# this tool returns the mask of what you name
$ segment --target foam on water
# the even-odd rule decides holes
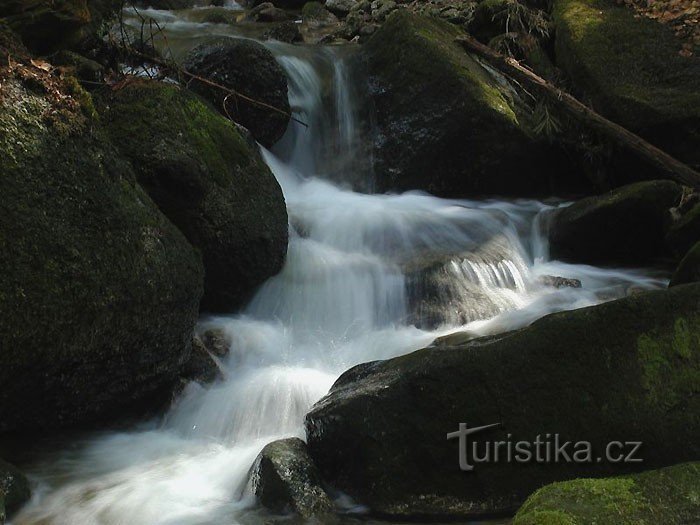
[[[397,356],[426,346],[436,337],[461,328],[480,336],[523,326],[548,313],[585,306],[625,295],[629,288],[655,288],[666,283],[647,270],[603,269],[548,260],[546,241],[539,229],[543,216],[552,206],[537,201],[477,201],[440,199],[418,192],[395,195],[370,195],[348,190],[363,165],[328,155],[329,148],[350,159],[367,151],[357,119],[365,110],[348,68],[347,52],[301,49],[274,43],[271,47],[290,76],[290,99],[296,115],[311,128],[293,124],[275,150],[263,153],[283,189],[290,215],[290,248],[283,271],[263,285],[243,313],[208,319],[205,324],[223,329],[232,341],[229,355],[221,363],[224,379],[207,387],[191,383],[163,418],[131,431],[94,436],[51,454],[28,468],[38,487],[29,505],[14,519],[14,524],[128,525],[256,523],[247,511],[255,504],[247,485],[250,466],[263,445],[282,436],[304,436],[303,419],[312,404],[326,393],[339,374],[358,363]],[[583,287],[556,289],[542,285],[538,279],[546,274],[580,279]],[[421,304],[436,298],[432,330],[421,330]]]

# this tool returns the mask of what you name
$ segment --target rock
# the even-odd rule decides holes
[[[264,34],[264,38],[289,43],[295,43],[303,41],[303,38],[299,29],[299,25],[293,21],[289,21],[280,24],[270,29]]]
[[[358,0],[326,0],[325,7],[331,12],[340,17],[344,17],[358,4]]]
[[[101,87],[105,74],[105,68],[99,63],[72,51],[62,50],[49,57],[52,65],[62,67],[83,83],[86,89],[94,89],[99,84]]]
[[[328,516],[333,513],[333,503],[324,489],[317,469],[308,454],[306,444],[298,438],[290,438],[273,442],[264,447],[253,466],[252,484],[254,492],[263,506],[276,513],[294,513],[306,518]]]
[[[580,479],[547,485],[533,494],[518,512],[513,523],[519,525],[621,524],[643,524],[662,523],[666,525],[684,525],[700,522],[700,501],[697,497],[697,491],[700,484],[700,463],[686,463],[633,475],[600,479]]]
[[[322,3],[315,1],[305,3],[302,12],[302,20],[307,26],[315,28],[333,26],[338,24],[338,18],[324,7]]]
[[[557,289],[566,287],[573,288],[581,288],[582,284],[580,280],[571,278],[566,278],[558,276],[544,275],[538,279],[542,285],[557,288]]]
[[[371,5],[372,9],[372,18],[378,22],[384,22],[387,16],[397,8],[397,3],[393,0],[374,0]]]
[[[376,108],[377,132],[374,142],[374,166],[379,190],[422,189],[440,196],[458,197],[482,194],[522,195],[581,190],[588,185],[570,169],[557,170],[558,157],[550,146],[534,136],[528,123],[531,112],[523,110],[518,98],[503,78],[493,76],[453,41],[464,32],[447,22],[409,13],[405,8],[394,12],[382,27],[363,47],[362,53],[371,78],[372,98]]]
[[[666,237],[667,244],[677,256],[682,257],[696,242],[700,241],[700,203],[693,206],[679,217],[669,228]]]
[[[636,15],[633,9],[603,0],[555,0],[553,14],[556,30],[555,48],[557,65],[566,72],[598,112],[645,138],[673,156],[693,166],[700,166],[700,60],[696,57],[687,58],[679,55],[680,43],[668,25]]]
[[[281,22],[295,20],[296,16],[280,8],[276,7],[272,4],[268,2],[268,3],[261,4],[252,10],[249,14],[250,17],[256,21],[263,22]]]
[[[5,0],[0,6],[0,18],[4,18],[20,36],[25,44],[34,52],[40,54],[47,54],[60,49],[80,47],[81,43],[87,39],[94,40],[100,25],[103,21],[116,13],[120,6],[119,0],[64,0],[59,2],[51,0]]]
[[[184,66],[188,71],[223,85],[254,99],[269,105],[288,114],[283,114],[266,108],[262,108],[239,98],[229,97],[224,111],[224,100],[227,94],[221,90],[197,81],[191,82],[190,87],[208,100],[224,115],[228,114],[237,122],[248,128],[255,138],[266,147],[270,147],[282,137],[290,120],[287,81],[284,71],[274,58],[271,52],[257,42],[245,39],[221,39],[207,43],[201,44],[191,51],[186,60]]]
[[[184,368],[183,377],[190,381],[195,381],[201,384],[206,384],[222,378],[222,370],[218,361],[225,357],[229,352],[231,344],[231,340],[222,330],[216,329],[210,329],[201,334],[196,334],[193,339],[192,344],[193,348],[191,356]]]
[[[673,286],[700,281],[700,241],[693,246],[681,261],[674,273],[671,279],[669,286]]]
[[[250,145],[240,134],[233,123],[217,114],[194,94],[167,83],[144,81],[131,84],[110,94],[103,102],[103,120],[113,141],[133,164],[139,181],[162,211],[184,234],[191,244],[201,251],[205,268],[204,295],[201,306],[203,310],[229,312],[244,305],[258,285],[281,270],[286,255],[288,232],[288,218],[281,188],[254,146]]]
[[[13,512],[17,511],[25,502],[29,500],[31,493],[29,482],[22,472],[14,466],[0,459],[0,523],[4,523],[5,518],[11,516]]]
[[[525,328],[503,334],[471,340],[457,345],[430,348],[346,372],[305,417],[309,452],[327,483],[370,508],[370,512],[396,519],[469,519],[512,512],[529,494],[547,483],[574,478],[619,475],[641,468],[639,463],[596,462],[610,441],[644,442],[635,457],[643,457],[645,468],[657,468],[700,457],[700,443],[696,438],[700,429],[700,283],[637,295],[596,306],[546,316]],[[499,424],[470,438],[482,456],[487,442],[504,441],[533,443],[537,437],[555,448],[553,433],[560,435],[559,443],[588,441],[592,448],[589,462],[545,461],[513,462],[501,461],[476,462],[469,445],[466,460],[474,468],[471,472],[460,471],[457,440],[446,440],[446,435],[458,429],[460,422],[471,428]],[[579,461],[589,457],[584,445]],[[544,459],[544,446],[540,446],[540,458]],[[567,450],[572,457],[573,444]]]
[[[590,197],[576,202],[568,207],[555,211],[551,219],[549,234],[550,256],[554,259],[592,264],[625,264],[638,265],[650,262],[665,255],[664,227],[671,207],[677,204],[682,194],[681,186],[669,181],[649,181],[628,185],[601,196]]]
[[[198,3],[197,0],[144,0],[137,3],[143,6],[163,10],[180,10],[193,8]]]
[[[196,9],[187,14],[189,20],[199,23],[224,24],[231,25],[236,24],[241,15],[240,11],[228,9],[221,7],[212,7],[208,8]]]
[[[203,270],[199,256],[175,226],[160,211],[136,181],[130,165],[121,158],[102,132],[90,97],[71,76],[63,80],[29,63],[15,62],[12,73],[3,68],[0,94],[0,190],[3,196],[0,206],[0,311],[0,385],[0,432],[51,429],[108,415],[112,420],[127,408],[154,402],[160,394],[167,397],[191,351],[191,338],[202,292]]]

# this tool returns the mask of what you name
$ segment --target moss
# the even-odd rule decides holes
[[[686,58],[679,55],[680,43],[669,27],[643,17],[635,17],[634,10],[614,5],[610,0],[555,0],[553,14],[556,25],[556,55],[558,65],[564,69],[593,102],[596,108],[611,119],[643,135],[688,163],[700,164],[700,64],[696,58]]]
[[[617,525],[654,525],[661,523],[670,525],[692,523],[700,519],[700,463],[688,463],[630,476],[602,479],[580,479],[552,484],[544,487],[533,494],[517,513],[513,525],[543,525],[548,522],[539,520],[540,516],[561,515],[561,521],[553,521],[554,524],[565,524],[588,525],[613,523]]]
[[[194,22],[200,23],[223,24],[227,24],[231,25],[237,23],[241,13],[233,10],[220,7],[210,7],[204,8],[195,9],[187,13],[187,18]]]

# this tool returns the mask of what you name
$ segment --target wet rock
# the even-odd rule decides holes
[[[557,288],[557,289],[566,287],[573,288],[581,288],[582,284],[580,280],[571,278],[566,278],[558,276],[544,275],[539,278],[538,280],[542,285]]]
[[[134,83],[110,94],[103,101],[103,120],[113,141],[132,163],[141,184],[164,213],[202,254],[205,270],[204,295],[201,306],[203,310],[228,312],[243,306],[257,286],[281,269],[286,255],[288,228],[286,208],[281,188],[254,146],[250,145],[238,131],[233,123],[217,114],[194,94],[167,83],[145,81]]]
[[[290,13],[282,9],[277,7],[272,2],[265,2],[256,6],[246,14],[246,20],[260,22],[282,22],[296,19],[296,15]]]
[[[197,0],[144,0],[137,3],[145,7],[150,7],[155,9],[168,10],[177,10],[194,8],[197,4]]]
[[[377,133],[374,139],[374,168],[380,190],[422,189],[437,195],[453,197],[483,194],[519,195],[550,194],[555,189],[572,191],[587,185],[575,170],[555,168],[560,159],[556,150],[535,136],[529,124],[531,112],[524,109],[514,89],[502,78],[491,74],[453,41],[464,32],[447,22],[410,13],[405,9],[398,9],[363,47],[363,53],[371,79],[372,97],[377,113]],[[354,23],[354,18],[348,15],[348,24]]]
[[[295,43],[303,41],[302,35],[299,29],[299,25],[293,21],[289,21],[278,25],[264,33],[264,38],[289,43]]]
[[[31,493],[29,482],[23,473],[14,466],[0,459],[0,523],[4,523],[5,518],[9,517],[22,506],[25,502],[29,500]]]
[[[682,192],[681,186],[669,181],[649,181],[629,185],[600,196],[591,197],[578,201],[570,206],[556,211],[551,219],[549,235],[551,258],[593,264],[629,264],[636,265],[648,263],[667,254],[664,236],[664,226],[667,222],[670,208],[679,202]]]
[[[700,281],[700,240],[688,252],[679,264],[672,277],[669,286],[673,286]]]
[[[305,4],[302,10],[302,19],[305,24],[312,28],[333,26],[338,24],[338,19],[335,15],[325,8],[323,4],[319,2],[313,1]]]
[[[227,96],[227,92],[194,80],[189,87],[211,102],[223,115],[229,115],[237,122],[248,128],[256,139],[266,147],[270,147],[280,139],[286,130],[290,117],[290,110],[287,91],[287,79],[283,70],[269,50],[257,42],[241,39],[222,39],[202,44],[191,51],[183,65],[188,71],[235,90],[258,101],[274,107],[277,111],[259,106],[240,98],[229,97],[224,107],[224,100]]]
[[[200,334],[196,334],[193,339],[192,346],[192,354],[184,368],[183,377],[188,380],[206,384],[222,378],[221,368],[219,364],[219,360],[225,357],[230,351],[231,341],[224,331],[219,329],[209,329]]]
[[[556,26],[555,51],[557,66],[563,69],[601,114],[637,133],[677,158],[691,165],[700,166],[700,62],[695,58],[679,56],[680,44],[668,25],[636,15],[633,9],[602,0],[555,0],[553,14]]]
[[[663,523],[669,525],[682,525],[700,522],[700,503],[696,495],[700,480],[700,463],[685,463],[678,465],[633,475],[600,479],[580,479],[547,485],[533,494],[517,513],[513,525],[569,525],[575,523],[631,523]]]
[[[0,176],[3,198],[0,207],[0,257],[3,270],[0,280],[0,384],[0,432],[59,427],[96,419],[108,413],[112,419],[128,408],[148,402],[170,390],[191,350],[191,337],[202,292],[203,268],[198,254],[137,183],[130,164],[123,159],[102,133],[92,100],[73,78],[60,79],[29,64],[16,62],[13,72],[1,71],[4,79],[0,91]]]
[[[252,480],[254,492],[263,506],[276,513],[295,513],[305,518],[331,516],[334,509],[333,504],[323,487],[318,471],[308,453],[306,444],[297,437],[272,442],[264,447],[254,464]]]
[[[212,7],[193,10],[187,14],[187,18],[192,21],[200,23],[223,24],[231,25],[236,24],[241,16],[241,12],[221,7]]]
[[[639,469],[639,464],[596,461],[610,441],[643,441],[639,454],[648,469],[699,458],[700,444],[694,437],[700,432],[700,400],[697,395],[700,378],[700,283],[642,294],[597,306],[549,315],[518,331],[423,350],[366,367],[357,375],[352,370],[339,379],[326,397],[317,403],[306,417],[308,448],[325,481],[370,508],[371,512],[398,519],[469,518],[512,512],[530,494],[547,483],[574,478],[619,475]],[[469,444],[466,463],[475,467],[470,473],[460,470],[457,439],[445,439],[464,422],[469,428],[497,424],[468,438],[469,443],[478,443],[481,457],[487,442],[501,441],[533,443],[537,437],[553,446],[555,432],[564,441],[588,441],[593,449],[588,462],[528,460],[476,462]],[[580,461],[589,456],[584,446]]]

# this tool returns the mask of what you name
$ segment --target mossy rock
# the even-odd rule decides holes
[[[207,8],[195,9],[187,14],[188,19],[194,22],[202,23],[221,24],[225,24],[232,25],[237,23],[238,19],[241,15],[241,12],[221,7],[211,7]]]
[[[203,270],[197,253],[136,182],[133,171],[101,133],[89,96],[74,79],[67,83],[28,64],[16,64],[12,72],[0,70],[4,78],[0,90],[0,184],[3,197],[0,204],[0,302],[0,384],[0,432],[50,428],[118,414],[121,409],[155,399],[159,393],[167,395],[191,349],[191,337],[202,292]]]
[[[672,277],[669,286],[676,286],[682,284],[696,282],[700,281],[700,240],[688,252],[679,264]]]
[[[614,121],[639,134],[679,159],[694,166],[700,166],[700,56],[686,57],[680,56],[681,42],[667,25],[636,15],[633,9],[615,4],[610,0],[555,0],[553,15],[556,27],[555,49],[557,65],[565,71],[598,111]]]
[[[22,506],[25,502],[29,500],[31,493],[29,482],[25,475],[18,469],[14,466],[0,459],[0,523],[4,523],[4,519],[10,516]]]
[[[164,213],[202,253],[205,270],[205,294],[201,305],[204,310],[229,312],[243,305],[257,286],[281,269],[286,255],[288,232],[288,220],[284,198],[280,186],[262,159],[255,144],[250,144],[232,122],[222,117],[195,94],[167,83],[142,81],[113,92],[103,100],[103,122],[112,140],[132,163],[141,184]]]
[[[556,167],[561,160],[557,150],[531,132],[530,110],[524,107],[514,89],[501,77],[495,77],[453,41],[464,34],[461,29],[447,22],[410,13],[406,10],[397,10],[363,47],[362,56],[370,76],[372,100],[376,108],[377,134],[374,140],[374,160],[378,187],[382,190],[422,189],[438,195],[451,197],[493,194],[522,196],[557,192],[586,191],[587,186],[572,169],[561,170]]]
[[[306,417],[307,448],[326,481],[375,513],[399,519],[466,519],[513,512],[533,492],[548,483],[582,477],[599,477],[626,474],[642,468],[657,468],[700,458],[700,358],[700,283],[637,295],[592,307],[549,315],[521,330],[424,349],[401,357],[360,366],[345,373]],[[577,463],[564,461],[503,461],[504,449],[498,461],[476,463],[470,445],[466,455],[474,470],[460,471],[457,439],[445,440],[463,421],[469,428],[499,424],[468,439],[478,444],[481,455],[487,442],[506,441],[533,443],[537,437],[553,446],[553,433],[560,435],[560,442],[590,442],[592,449],[590,455],[584,450]],[[606,445],[612,441],[644,443],[636,454],[644,464],[605,461]]]
[[[638,265],[648,263],[668,255],[668,251],[665,239],[665,227],[672,207],[679,203],[683,189],[673,182],[660,180],[641,182],[622,187],[601,196],[589,197],[554,212],[550,222],[549,232],[550,256],[555,259],[593,264],[613,264]]]
[[[540,489],[530,497],[516,515],[513,525],[591,525],[604,524],[627,525],[688,525],[700,522],[700,463],[686,463],[657,470],[653,470],[634,475],[600,479],[579,479],[551,484]]]
[[[323,519],[320,523],[327,523],[334,510],[333,503],[324,488],[318,470],[309,456],[305,442],[298,438],[289,438],[272,442],[265,446],[257,458],[252,468],[252,483],[253,491],[263,506],[275,513],[284,514],[293,513],[305,518]]]

